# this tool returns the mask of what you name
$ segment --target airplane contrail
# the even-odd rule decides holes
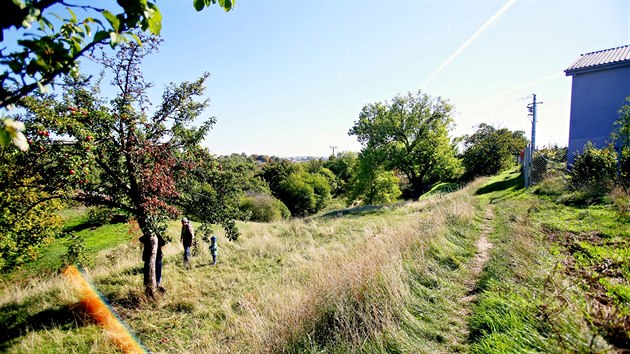
[[[500,9],[474,33],[471,37],[446,59],[428,78],[422,85],[422,88],[426,87],[431,80],[445,67],[452,61],[468,46],[472,43],[493,23],[498,19],[511,7],[516,3],[516,0],[510,0]]]

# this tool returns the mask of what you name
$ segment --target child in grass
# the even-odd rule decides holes
[[[210,247],[209,247],[213,260],[211,264],[211,265],[215,265],[216,264],[218,252],[218,248],[217,239],[215,235],[212,235],[210,239]]]

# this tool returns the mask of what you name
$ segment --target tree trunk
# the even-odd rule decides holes
[[[156,271],[156,266],[158,246],[158,239],[156,235],[152,233],[146,235],[149,241],[143,245],[146,248],[150,248],[144,250],[144,254],[148,255],[144,260],[144,269],[143,273],[144,277],[145,292],[148,296],[152,297],[156,295],[157,286]]]
[[[416,201],[422,194],[423,190],[423,186],[422,179],[424,179],[420,176],[417,176],[412,179],[410,179],[411,187],[411,194],[412,200]]]

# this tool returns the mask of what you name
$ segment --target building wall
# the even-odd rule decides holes
[[[610,137],[614,123],[619,117],[618,111],[625,102],[625,98],[630,95],[630,64],[629,66],[613,68],[605,70],[596,71],[573,75],[572,84],[571,113],[568,152],[568,161],[571,165],[576,153],[581,152],[585,144],[590,140],[597,148],[602,148],[611,142]]]

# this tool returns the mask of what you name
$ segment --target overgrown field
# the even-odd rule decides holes
[[[248,223],[238,225],[243,234],[236,242],[228,242],[219,234],[219,263],[213,267],[205,244],[190,269],[183,268],[177,222],[168,230],[175,241],[165,246],[164,279],[165,293],[157,302],[148,301],[143,294],[140,244],[122,228],[117,235],[124,240],[116,248],[99,251],[94,267],[87,270],[88,277],[147,350],[166,353],[261,352],[367,352],[440,353],[463,352],[611,352],[628,347],[629,224],[604,206],[578,209],[558,205],[519,189],[518,174],[508,173],[489,180],[480,180],[450,194],[437,194],[412,203],[390,207],[346,210],[309,218],[268,224]],[[117,350],[105,332],[76,305],[80,301],[63,278],[54,272],[21,279],[5,275],[0,291],[0,350],[8,352],[113,352]],[[494,246],[479,280],[472,272],[477,240],[484,229]],[[484,218],[490,208],[495,218]]]

